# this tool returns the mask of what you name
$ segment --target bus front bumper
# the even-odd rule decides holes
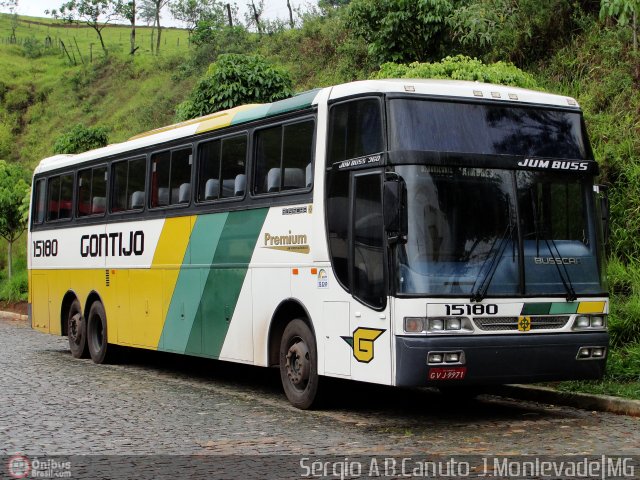
[[[580,349],[586,347],[608,347],[608,332],[591,332],[585,333],[530,334],[512,335],[489,335],[424,337],[396,336],[396,386],[433,386],[448,387],[458,385],[484,385],[512,383],[529,383],[549,381],[589,379],[600,379],[605,372],[606,356],[599,358],[578,359]],[[461,363],[428,364],[428,353],[463,352]]]

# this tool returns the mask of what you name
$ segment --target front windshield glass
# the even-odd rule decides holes
[[[528,171],[518,171],[516,175],[517,179],[519,214],[524,245],[524,255],[526,292],[532,294],[557,293],[560,286],[564,283],[579,293],[601,293],[600,272],[597,256],[598,238],[594,228],[595,222],[589,222],[589,216],[593,214],[593,198],[591,184],[588,177],[581,178],[574,175]]]
[[[411,166],[397,166],[396,171],[405,180],[407,191],[408,233],[407,243],[396,248],[399,273],[397,288],[398,293],[413,294],[452,294],[469,295],[480,287],[483,279],[491,273],[493,277],[488,289],[488,293],[515,294],[518,288],[518,255],[515,232],[515,211],[511,175],[508,171],[473,168]]]
[[[406,183],[408,224],[407,243],[395,248],[398,273],[396,283],[397,293],[415,295],[495,295],[534,294],[567,295],[570,289],[577,294],[596,294],[603,293],[597,256],[598,239],[591,220],[594,209],[590,177],[557,173],[454,167],[441,167],[418,165],[396,166],[396,171]],[[523,262],[519,261],[519,234],[523,241]],[[520,285],[521,263],[524,267],[524,291]]]
[[[469,103],[416,99],[397,98],[389,100],[389,149],[498,155],[509,155],[580,159],[588,159],[592,156],[584,131],[580,112],[572,111],[499,104]]]

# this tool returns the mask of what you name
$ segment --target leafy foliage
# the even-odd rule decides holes
[[[440,55],[444,32],[445,34],[446,19],[454,9],[450,0],[354,0],[349,4],[348,23],[354,33],[362,37],[369,46],[369,52],[378,62],[405,62],[430,60]]]
[[[491,64],[485,64],[477,59],[460,55],[446,58],[439,62],[402,64],[388,63],[383,64],[380,69],[373,77],[378,78],[428,78],[476,81],[509,85],[527,88],[534,88],[538,85],[532,76],[511,64],[503,62],[498,62]]]
[[[14,303],[27,300],[28,296],[28,273],[26,269],[19,271],[9,279],[3,281],[0,285],[0,299],[9,303]]]
[[[170,9],[173,17],[178,20],[184,23],[189,31],[193,31],[199,22],[204,21],[211,23],[215,23],[219,28],[226,24],[225,7],[222,3],[216,0],[174,0],[170,5]]]
[[[219,57],[217,62],[211,64],[207,72],[195,87],[188,99],[177,107],[176,116],[179,121],[185,120],[212,113],[224,109],[228,109],[242,104],[254,102],[270,102],[288,97],[292,94],[292,82],[286,71],[269,63],[265,58],[258,55],[224,54]]]
[[[119,17],[126,16],[127,4],[122,0],[68,0],[57,9],[44,12],[50,14],[55,18],[61,18],[69,22],[79,21],[94,29],[98,36],[103,50],[106,54],[107,51],[102,34],[102,30],[106,27],[108,23]]]
[[[108,130],[104,127],[86,127],[81,124],[77,124],[72,129],[58,137],[54,144],[53,151],[57,154],[74,154],[97,148],[103,147],[108,144]]]
[[[640,0],[601,0],[600,18],[604,19],[609,16],[617,18],[618,22],[621,26],[627,25],[632,20],[634,12],[636,15],[640,10]]]
[[[0,159],[0,236],[7,240],[8,244],[8,253],[9,279],[12,275],[12,249],[13,243],[22,233],[26,228],[27,220],[24,214],[24,203],[30,189],[29,184],[29,172],[20,165],[13,163],[8,163]]]
[[[553,50],[554,43],[558,44],[570,37],[574,24],[574,12],[579,9],[578,4],[569,0],[553,0],[542,2],[538,0],[471,0],[456,8],[447,19],[452,38],[463,48],[465,53],[477,55],[489,60],[508,59],[522,66],[528,64]]]

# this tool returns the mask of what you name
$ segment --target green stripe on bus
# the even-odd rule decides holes
[[[569,303],[553,303],[549,312],[550,315],[559,314],[572,314],[577,312],[579,304],[579,302],[571,302]]]
[[[287,99],[275,102],[271,106],[266,116],[272,116],[292,111],[303,109],[309,107],[312,103],[320,89],[317,89],[308,91]]]
[[[549,313],[552,303],[524,303],[522,310],[521,315],[546,315]]]
[[[197,216],[181,269],[176,283],[158,347],[158,349],[173,352],[184,353],[198,313],[198,308],[201,300],[205,282],[201,280],[204,268],[207,275],[212,261],[229,213]]]
[[[240,123],[250,122],[251,121],[264,118],[267,114],[272,104],[267,104],[263,105],[260,105],[254,108],[238,112],[233,118],[230,125],[236,125]]]
[[[219,357],[248,269],[258,238],[269,209],[263,208],[229,213],[214,253],[210,268],[201,271],[202,293],[188,340],[184,348],[184,353],[217,358]],[[203,236],[205,240],[210,237],[207,232],[201,230],[195,233]],[[200,240],[192,235],[192,243],[196,244]]]

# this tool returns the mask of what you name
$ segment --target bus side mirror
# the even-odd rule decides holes
[[[394,174],[393,176],[387,178],[384,183],[383,192],[383,211],[385,231],[387,232],[388,240],[390,245],[398,243],[406,243],[407,232],[408,228],[407,215],[407,195],[405,182],[401,178]]]
[[[603,240],[606,247],[609,244],[610,228],[610,206],[608,192],[608,185],[594,185],[594,190],[598,203],[597,207],[601,217],[603,236]]]

